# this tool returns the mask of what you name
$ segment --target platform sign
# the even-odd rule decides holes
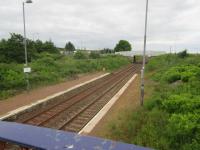
[[[31,72],[31,68],[29,67],[25,67],[24,69],[24,73],[30,73]]]

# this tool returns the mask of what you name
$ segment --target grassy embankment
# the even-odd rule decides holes
[[[70,78],[75,77],[79,74],[100,71],[102,71],[104,67],[107,71],[111,71],[119,68],[130,63],[130,62],[127,58],[120,56],[112,56],[112,55],[97,57],[95,54],[92,58],[88,57],[83,54],[79,53],[75,57],[69,56],[64,56],[57,54],[41,53],[37,58],[30,63],[31,69],[32,67],[32,72],[29,77],[30,80],[31,88],[34,88],[39,86],[43,86],[60,82],[65,81]],[[23,64],[12,63],[10,64],[0,63],[0,100],[4,99],[17,93],[21,91],[25,90],[26,86],[25,77],[23,71]]]
[[[152,58],[147,65],[146,76],[146,91],[148,95],[145,99],[145,104],[143,108],[137,108],[137,110],[128,110],[121,112],[117,119],[108,124],[109,132],[107,137],[112,139],[140,145],[157,149],[168,150],[195,150],[200,149],[200,55],[190,55],[183,58],[177,55],[164,55],[158,57]]]

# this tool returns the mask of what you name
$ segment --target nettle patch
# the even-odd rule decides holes
[[[195,65],[183,65],[179,66],[173,67],[164,72],[160,71],[162,72],[155,74],[153,78],[154,78],[154,80],[158,81],[162,81],[170,83],[173,83],[178,81],[187,82],[191,79],[194,78],[200,78],[200,67]]]

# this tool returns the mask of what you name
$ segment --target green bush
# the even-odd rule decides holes
[[[89,58],[94,59],[100,58],[100,54],[97,52],[91,52],[89,56]]]
[[[191,79],[189,78],[198,77],[200,73],[200,67],[199,67],[195,65],[181,65],[179,66],[173,67],[167,70],[163,73],[158,73],[154,75],[156,79],[166,81],[169,83],[172,83],[177,81],[180,80],[184,82],[187,82]]]
[[[189,94],[183,94],[179,95],[173,95],[169,96],[169,98],[168,99],[163,101],[162,106],[163,104],[163,109],[170,113],[183,113],[194,112],[200,109],[200,96],[193,96]]]
[[[183,58],[187,57],[188,56],[187,51],[188,50],[184,50],[184,51],[178,53],[178,57]]]
[[[163,75],[163,80],[167,81],[168,83],[172,83],[177,81],[181,79],[181,74],[179,72],[172,70],[171,70],[167,72]]]
[[[77,51],[74,55],[74,58],[77,59],[87,59],[88,58],[88,54],[85,52],[81,51]]]
[[[174,114],[170,117],[169,122],[167,128],[169,141],[170,143],[170,147],[175,150],[178,149],[182,149],[190,144],[192,144],[194,143],[192,142],[197,140],[196,137],[199,136],[200,132],[199,124],[200,116],[199,114],[188,113],[190,114]],[[200,146],[200,143],[198,143],[198,146]],[[200,147],[196,148],[199,149]],[[199,140],[198,142],[200,142]]]
[[[181,80],[184,82],[188,82],[191,77],[195,76],[196,75],[192,72],[183,72],[181,75]]]
[[[22,65],[10,64],[0,64],[0,90],[7,90],[13,88],[21,88],[25,85],[24,81],[25,81],[24,75],[22,71],[23,71],[22,69]]]

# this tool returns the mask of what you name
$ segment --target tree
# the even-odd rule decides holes
[[[0,40],[0,63],[10,63],[14,62],[21,63],[25,63],[24,44],[24,39],[22,35],[14,33],[10,33],[10,38]],[[36,58],[37,54],[42,52],[55,53],[59,53],[58,49],[55,46],[53,42],[49,41],[43,42],[39,40],[35,41],[28,39],[27,40],[27,48],[28,60],[30,63],[31,59],[32,58]]]
[[[25,61],[24,56],[24,49],[23,40],[23,36],[20,35],[20,34],[10,33],[11,37],[7,40],[2,40],[0,43],[0,53],[1,57],[5,58],[0,61],[3,61],[7,63],[12,62],[16,62],[23,63]]]
[[[188,50],[184,50],[184,51],[178,53],[178,57],[183,58],[187,57],[188,56],[187,51]]]
[[[54,43],[50,40],[50,41],[43,42],[40,40],[36,40],[34,43],[35,49],[36,49],[38,53],[46,52],[51,53],[59,53],[59,50],[55,47]]]
[[[69,53],[75,51],[75,47],[71,42],[67,42],[69,43],[66,43],[65,47],[65,51]]]
[[[58,49],[55,47],[54,43],[50,40],[51,41],[47,41],[43,43],[42,48],[43,53],[44,52],[55,53],[59,53]]]
[[[43,48],[43,42],[42,41],[38,39],[38,40],[35,41],[35,47],[38,53],[44,52],[43,51],[42,46]]]
[[[128,41],[124,40],[120,40],[118,44],[116,45],[114,49],[116,51],[114,52],[127,51],[131,51],[132,47],[131,49],[131,45]]]
[[[4,39],[3,38],[0,42],[0,63],[3,62],[7,62],[7,60],[5,54],[6,51],[5,50],[7,46],[7,42],[6,44],[7,41]]]
[[[101,54],[114,53],[114,50],[113,49],[105,48],[99,52],[103,53]]]

